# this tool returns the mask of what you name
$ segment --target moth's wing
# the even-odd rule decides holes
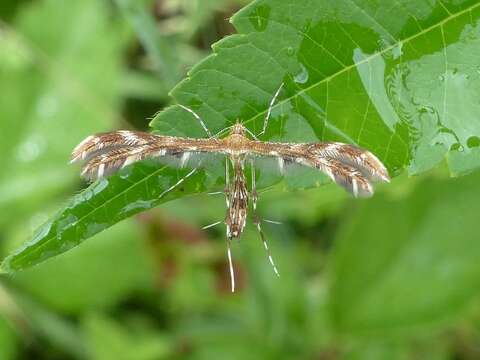
[[[363,167],[351,163],[342,159],[333,158],[323,155],[319,155],[305,152],[304,156],[291,157],[283,156],[281,151],[276,151],[277,155],[258,155],[253,157],[254,166],[259,169],[258,180],[257,182],[259,187],[271,185],[279,181],[282,176],[285,180],[287,187],[303,188],[324,183],[329,178],[334,182],[356,197],[370,197],[373,193],[373,189],[372,182],[377,179],[372,175],[368,174]]]
[[[247,159],[253,162],[256,172],[256,181],[259,188],[267,187],[284,180],[287,189],[298,189],[311,187],[328,182],[329,180],[328,176],[309,166],[302,165],[294,160],[296,159],[259,155],[249,155]]]
[[[354,145],[335,142],[325,142],[323,143],[313,143],[307,145],[308,152],[315,157],[334,160],[338,161],[345,165],[350,166],[358,170],[367,178],[372,181],[378,181],[389,182],[390,178],[387,169],[383,164],[374,154],[367,150]]]
[[[101,133],[89,136],[76,146],[72,152],[71,158],[71,162],[75,162],[80,160],[87,161],[93,158],[114,150],[119,150],[123,148],[133,148],[146,145],[157,141],[158,136],[150,133],[137,131],[123,130]]]
[[[89,180],[94,180],[112,174],[137,162],[149,159],[168,166],[176,168],[204,168],[211,176],[218,176],[219,173],[223,174],[224,155],[219,153],[211,152],[188,151],[177,149],[166,149],[164,145],[157,143],[152,143],[134,147],[130,146],[118,148],[114,148],[108,151],[92,156],[85,164],[82,171],[82,176]]]
[[[154,157],[154,160],[161,164],[164,164],[174,168],[186,168],[188,169],[199,168],[203,169],[207,177],[215,183],[220,183],[224,184],[223,178],[225,173],[225,161],[226,155],[222,153],[218,152],[190,151],[176,151],[174,152],[164,154],[166,155]]]

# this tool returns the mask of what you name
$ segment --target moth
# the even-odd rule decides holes
[[[86,138],[72,151],[72,163],[81,160],[85,162],[81,175],[91,181],[107,176],[124,167],[148,158],[165,158],[174,159],[178,166],[183,167],[190,161],[194,160],[195,165],[191,171],[163,193],[164,195],[178,187],[203,166],[201,155],[216,154],[225,162],[225,187],[224,192],[227,211],[224,219],[204,228],[224,223],[226,227],[227,251],[232,293],[235,289],[235,279],[231,251],[231,240],[239,239],[245,228],[250,204],[253,214],[253,223],[258,231],[275,274],[279,274],[272,257],[261,225],[263,220],[257,214],[258,193],[256,188],[255,167],[257,158],[275,160],[282,174],[288,165],[293,164],[313,168],[327,175],[332,181],[341,186],[356,197],[367,197],[373,194],[373,181],[389,182],[388,171],[379,159],[369,151],[353,145],[337,142],[289,143],[262,141],[258,138],[265,134],[274,104],[283,87],[282,83],[270,102],[261,133],[255,135],[239,121],[214,136],[199,115],[187,107],[180,105],[184,110],[189,112],[200,124],[207,134],[207,138],[194,138],[158,135],[136,131],[123,130],[96,134]],[[246,166],[251,166],[251,188],[249,189],[245,171]],[[227,135],[222,138],[218,135],[227,130]]]

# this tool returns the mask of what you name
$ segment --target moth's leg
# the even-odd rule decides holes
[[[179,106],[190,113],[197,119],[204,130],[207,134],[209,138],[216,138],[216,137],[212,135],[212,134],[204,122],[198,114],[191,109],[183,105],[179,104]]]
[[[227,254],[229,265],[230,276],[231,282],[231,288],[232,294],[235,290],[235,276],[234,271],[232,258],[231,251],[231,241],[232,241],[231,237],[227,236]]]
[[[229,159],[227,158],[226,157],[225,172],[225,178],[226,183],[225,187],[223,191],[212,192],[207,194],[208,195],[220,195],[220,194],[224,195],[226,200],[227,208],[228,210],[229,202],[229,198],[228,200],[229,192],[228,188],[229,180],[229,176],[228,163]],[[202,229],[204,230],[226,222],[223,220],[221,220],[205,226]]]
[[[273,259],[270,249],[269,249],[266,237],[261,227],[261,220],[257,213],[257,208],[258,194],[256,188],[256,183],[255,170],[253,160],[251,161],[252,183],[252,188],[251,193],[253,212],[253,222],[259,233],[268,257],[269,261],[271,264],[275,273],[278,277],[280,276],[276,266]]]
[[[227,157],[226,156],[225,163],[225,187],[224,189],[226,204],[227,209],[229,209],[230,205],[230,198],[229,200],[230,192],[230,182],[229,167],[229,163],[230,159]]]
[[[283,81],[282,83],[275,93],[273,97],[270,102],[266,117],[265,118],[262,131],[257,135],[259,136],[265,134],[268,124],[269,118],[270,118],[273,107],[284,85]]]
[[[276,225],[280,225],[284,224],[282,222],[268,219],[261,219],[265,222]]]
[[[211,224],[207,225],[203,227],[202,226],[202,230],[205,230],[216,226],[224,222],[222,221],[219,221],[215,222]]]
[[[227,212],[227,216],[225,220],[226,229],[227,249],[227,253],[231,283],[232,294],[235,290],[235,277],[232,258],[231,249],[232,238],[230,232],[231,232],[230,227],[230,219],[228,218],[230,203],[230,191],[231,193],[230,184],[230,175],[229,166],[230,158],[226,156],[225,161],[225,189],[224,189],[226,204]]]
[[[196,168],[194,168],[187,174],[176,183],[160,194],[159,198],[163,197],[171,191],[178,187],[180,185],[188,178],[194,174],[198,169]]]
[[[217,191],[208,193],[207,195],[211,196],[214,195],[218,195],[222,194],[223,195],[228,196],[228,191],[230,182],[229,173],[228,162],[230,161],[228,157],[226,157],[225,160],[225,186],[223,190],[224,191]],[[228,204],[227,202],[227,206],[228,208]]]

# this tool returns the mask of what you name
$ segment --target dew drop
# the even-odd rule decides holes
[[[69,215],[65,216],[57,221],[56,229],[57,233],[60,233],[64,231],[69,228],[77,222],[78,220],[77,216],[76,216],[72,214],[67,214]]]
[[[287,49],[287,55],[291,56],[294,55],[294,51],[293,47],[289,46]]]
[[[462,152],[464,151],[464,147],[459,143],[455,143],[451,145],[450,150],[451,151],[455,151]]]
[[[397,46],[393,47],[392,52],[393,59],[395,60],[399,58],[403,55],[403,44],[401,41]]]
[[[480,147],[480,138],[477,136],[471,136],[467,141],[467,146],[470,148]]]
[[[457,151],[460,146],[460,144],[459,143],[455,143],[450,146],[450,151]]]
[[[305,84],[308,80],[309,78],[309,74],[307,69],[301,62],[300,64],[301,70],[296,76],[295,74],[294,80],[295,82],[301,84]]]
[[[121,211],[122,214],[127,214],[133,211],[140,210],[145,210],[149,209],[153,207],[155,203],[155,200],[138,200],[136,201],[131,203],[122,208]]]
[[[92,189],[94,195],[96,195],[103,191],[107,187],[109,183],[108,179],[104,178],[101,178],[93,185],[91,189]]]

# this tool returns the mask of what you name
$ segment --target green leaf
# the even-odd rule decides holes
[[[240,33],[226,38],[214,45],[214,53],[191,70],[188,77],[172,91],[173,99],[199,113],[213,133],[240,119],[255,133],[260,132],[270,99],[283,81],[285,86],[274,109],[267,134],[262,138],[267,140],[300,142],[334,140],[357,144],[375,153],[394,175],[407,167],[410,174],[418,174],[435,166],[446,157],[452,174],[460,174],[476,169],[480,164],[480,123],[477,117],[479,111],[480,73],[477,60],[480,56],[479,33],[480,2],[469,0],[419,2],[415,0],[371,3],[365,0],[311,0],[299,2],[292,0],[255,1],[235,15],[231,21]],[[28,245],[4,262],[3,266],[10,270],[21,269],[62,252],[129,215],[156,205],[165,200],[156,197],[174,183],[175,170],[150,168],[144,174],[146,181],[140,176],[115,177],[99,183],[106,187],[100,197],[79,196],[38,234]],[[204,137],[202,129],[189,113],[176,106],[167,109],[155,117],[151,125],[158,133]],[[210,186],[198,177],[192,177],[185,181],[186,194],[204,190]],[[314,186],[318,176],[302,175],[302,186]],[[95,184],[85,194],[90,194],[100,184]],[[125,212],[121,209],[131,206],[136,210]],[[168,198],[181,196],[179,190]],[[163,186],[156,183],[164,177]]]
[[[423,327],[434,327],[456,318],[466,310],[467,306],[478,294],[480,283],[480,269],[478,265],[480,254],[480,244],[478,240],[478,214],[480,210],[480,194],[478,190],[480,173],[452,181],[426,180],[405,199],[392,199],[382,196],[361,204],[356,210],[336,241],[337,246],[333,259],[331,306],[334,323],[337,329],[343,332],[356,334],[375,333],[383,336],[397,332],[413,334],[413,330]]]
[[[84,321],[84,330],[86,334],[90,352],[90,358],[94,360],[113,360],[122,359],[154,360],[167,358],[171,358],[172,349],[167,337],[152,329],[144,328],[135,328],[123,326],[121,323],[100,314],[91,314]]]
[[[112,228],[112,230],[95,236],[94,240],[76,248],[64,256],[52,259],[24,272],[19,273],[11,278],[17,287],[39,300],[45,305],[62,313],[77,314],[88,309],[95,309],[110,308],[118,302],[136,291],[149,288],[153,281],[153,267],[144,242],[140,233],[132,221],[127,221]],[[92,291],[92,279],[95,279],[95,291]]]
[[[47,0],[22,7],[11,27],[2,28],[0,39],[0,80],[0,122],[2,165],[0,176],[0,209],[3,214],[0,225],[9,224],[38,210],[38,206],[45,206],[45,201],[64,193],[66,188],[78,181],[78,171],[66,165],[69,159],[69,153],[80,137],[102,130],[111,128],[113,119],[119,116],[116,109],[120,94],[119,86],[121,55],[125,42],[120,25],[108,19],[108,8],[100,2],[92,0],[77,0],[59,3],[52,0]],[[96,61],[84,61],[94,57]],[[83,22],[88,18],[88,26]]]
[[[355,344],[349,348],[344,357],[345,360],[381,360],[385,359],[398,360],[404,360],[422,358],[427,358],[433,360],[446,360],[451,358],[451,350],[443,339],[423,339],[417,342],[386,340],[384,338],[374,341],[363,341]]]
[[[4,317],[0,313],[0,358],[6,360],[12,360],[16,358],[17,350],[17,337],[14,330]]]
[[[31,330],[33,334],[38,334],[40,339],[45,339],[44,345],[51,345],[62,352],[68,354],[75,359],[85,359],[85,345],[83,341],[83,337],[81,333],[73,322],[61,316],[57,313],[51,311],[33,299],[19,292],[12,291],[13,298],[21,314],[25,314],[25,319],[19,318],[28,325],[28,330]]]
[[[138,36],[140,41],[150,56],[155,69],[164,80],[166,86],[171,87],[178,79],[178,71],[172,71],[179,65],[172,53],[172,47],[165,38],[160,36],[153,16],[148,13],[142,2],[129,0],[115,0],[117,5]]]
[[[173,199],[183,192],[192,193],[206,190],[203,186],[203,172],[196,175],[196,181],[186,182],[184,186],[178,188],[173,192],[164,192],[185,176],[186,170],[168,171],[166,166],[160,167],[153,162],[126,169],[118,174],[97,182],[84,191],[73,198],[63,211],[40,228],[34,236],[33,239],[3,261],[2,266],[3,270],[10,271],[17,270],[29,267],[70,249],[78,245],[82,240],[90,237],[120,221],[136,213],[153,207],[165,201]]]

